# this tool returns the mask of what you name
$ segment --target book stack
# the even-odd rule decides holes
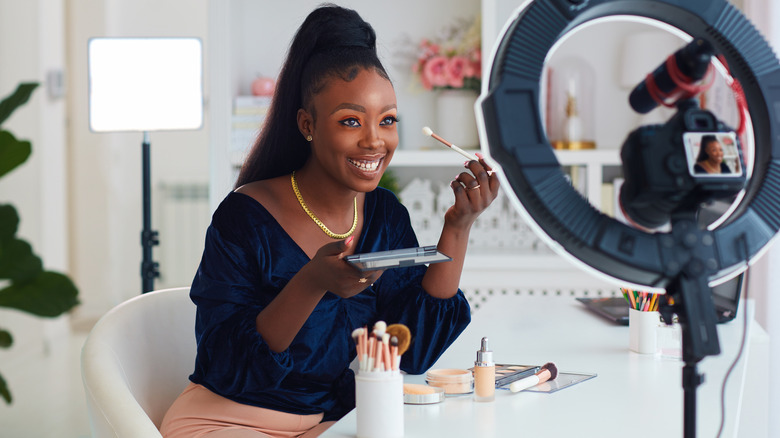
[[[239,164],[242,162],[246,154],[255,141],[261,129],[271,103],[271,97],[267,96],[249,96],[235,96],[233,108],[231,131],[231,156],[234,163]]]

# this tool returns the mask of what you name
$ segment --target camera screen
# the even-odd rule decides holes
[[[692,176],[699,177],[742,177],[742,171],[738,150],[737,138],[735,132],[689,132],[683,134],[683,139],[689,171]]]

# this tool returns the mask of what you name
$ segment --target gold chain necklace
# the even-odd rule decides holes
[[[356,228],[358,220],[357,197],[354,200],[354,217],[352,226],[350,230],[343,234],[336,234],[329,230],[326,225],[313,214],[305,203],[297,185],[295,177],[295,172],[293,171],[291,175],[292,188],[299,203],[308,216],[318,225],[323,232],[331,238],[339,240],[344,239],[352,235]]]

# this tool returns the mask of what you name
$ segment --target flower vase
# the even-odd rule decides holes
[[[437,98],[437,124],[433,130],[444,139],[462,148],[479,148],[479,141],[474,106],[478,96],[477,91],[462,89],[448,89],[439,91]]]

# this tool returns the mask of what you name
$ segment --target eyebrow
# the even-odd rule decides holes
[[[332,114],[342,109],[350,109],[361,112],[365,113],[366,111],[365,107],[356,104],[348,103],[342,103],[337,106],[331,113]],[[382,108],[381,112],[385,112],[391,109],[397,108],[397,104],[390,104]]]

